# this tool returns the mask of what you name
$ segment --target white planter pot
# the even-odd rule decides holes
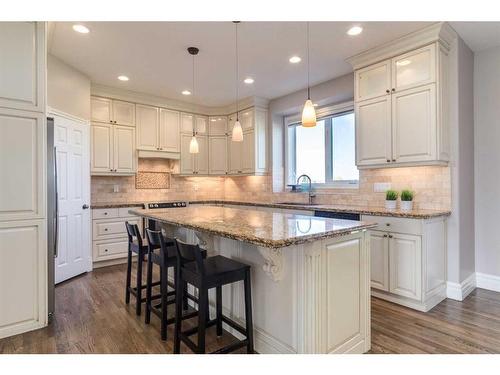
[[[386,200],[385,203],[385,208],[389,210],[393,210],[396,209],[397,205],[397,200]]]
[[[401,210],[407,211],[411,211],[413,208],[413,201],[401,201],[400,208],[401,206]]]

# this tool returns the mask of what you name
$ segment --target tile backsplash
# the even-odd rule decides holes
[[[172,174],[169,189],[135,189],[135,176],[126,177],[104,176],[93,176],[91,180],[91,197],[92,203],[114,202],[118,203],[127,202],[140,202],[174,200],[225,200],[277,202],[290,201],[307,202],[307,193],[273,192],[272,176],[211,177],[182,177]],[[385,198],[385,193],[374,192],[374,183],[391,183],[391,188],[399,191],[406,188],[415,191],[414,208],[425,209],[451,209],[451,199],[450,167],[428,166],[426,167],[389,168],[383,169],[361,170],[359,188],[339,189],[319,189],[315,191],[316,197],[314,202],[324,204],[377,207],[383,207]],[[165,172],[171,173],[175,168],[175,163],[169,160],[157,159],[139,159],[138,171]],[[116,185],[118,192],[113,192]]]

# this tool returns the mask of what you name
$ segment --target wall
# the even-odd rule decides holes
[[[500,99],[500,46],[475,53],[474,70],[474,95],[475,125],[474,139],[475,143],[475,199],[476,231],[475,235],[476,257],[476,272],[500,276],[500,242],[497,236],[500,208],[500,201],[498,194],[500,183]]]
[[[48,59],[47,87],[48,95],[48,106],[52,108],[66,113],[82,119],[90,120],[90,79],[86,76],[60,60],[54,56],[49,54]]]

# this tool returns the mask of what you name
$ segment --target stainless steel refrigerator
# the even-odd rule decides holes
[[[51,322],[55,311],[55,262],[58,252],[58,203],[57,180],[57,159],[56,149],[54,145],[54,119],[49,117],[47,120],[47,204],[48,254],[48,321]]]

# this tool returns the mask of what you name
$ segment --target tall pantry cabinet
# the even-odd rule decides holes
[[[46,192],[46,24],[42,22],[0,22],[0,178],[1,184],[0,195],[0,339],[9,336],[47,326],[47,243]]]

